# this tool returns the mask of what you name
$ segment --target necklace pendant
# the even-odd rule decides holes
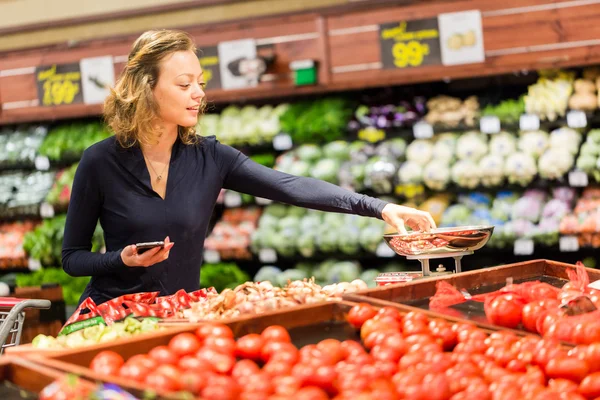
[[[157,175],[157,181],[160,181],[162,178],[163,177],[159,175],[158,177]]]

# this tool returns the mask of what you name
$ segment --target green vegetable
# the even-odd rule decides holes
[[[525,111],[525,106],[524,99],[525,98],[521,97],[517,100],[513,100],[511,99],[502,101],[497,105],[489,105],[482,110],[482,115],[487,116],[497,116],[502,123],[515,124],[519,122],[520,117]]]
[[[280,115],[279,120],[282,131],[289,133],[295,143],[311,143],[330,142],[342,138],[345,132],[346,127],[352,115],[352,107],[346,100],[337,98],[327,98],[309,102],[300,102],[289,106],[287,110]]]
[[[70,276],[61,268],[44,268],[37,271],[30,273],[17,274],[16,279],[16,283],[17,287],[29,287],[40,286],[46,284],[57,284],[62,287],[65,304],[74,306],[78,304],[80,297],[84,291],[91,277],[74,277]]]
[[[240,269],[235,263],[218,263],[216,264],[204,264],[201,269],[200,286],[204,288],[214,287],[219,292],[226,288],[233,288],[251,279],[248,274]]]
[[[101,122],[84,123],[78,122],[76,123],[63,124],[54,128],[49,132],[38,151],[40,155],[47,156],[50,160],[55,161],[61,160],[67,158],[79,159],[85,149],[93,144],[112,136],[106,125]]]

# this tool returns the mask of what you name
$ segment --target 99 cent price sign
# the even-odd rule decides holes
[[[73,63],[69,64],[65,64],[46,66],[36,68],[36,76],[38,96],[41,105],[46,106],[56,106],[83,103],[83,94],[81,88],[81,72],[79,63]]]
[[[438,22],[437,18],[428,19],[396,22],[383,24],[379,25],[379,32],[381,52],[381,59],[384,68],[398,69],[440,64],[442,63],[441,56]]]

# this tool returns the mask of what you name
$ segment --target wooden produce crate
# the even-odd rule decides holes
[[[65,377],[65,372],[57,370],[47,367],[26,359],[14,357],[4,356],[0,361],[0,382],[7,382],[29,392],[37,394],[44,388],[54,381]],[[90,382],[84,380],[83,385],[88,385],[92,389],[94,385]]]
[[[465,289],[471,294],[478,294],[491,292],[506,286],[507,279],[512,278],[514,283],[538,280],[560,287],[568,281],[567,268],[575,268],[575,265],[541,259],[499,266],[460,273],[420,279],[412,281],[374,288],[342,296],[346,300],[356,302],[365,302],[378,306],[393,306],[405,309],[409,308],[426,312],[431,316],[457,321],[469,320],[484,328],[491,329],[505,329],[489,323],[483,311],[483,303],[473,302],[467,306],[458,305],[448,308],[447,312],[442,313],[429,310],[429,300],[436,292],[436,282],[445,281],[459,289]],[[591,282],[600,279],[600,270],[586,268]]]
[[[51,308],[47,310],[25,309],[25,319],[21,339],[22,344],[30,343],[39,334],[56,336],[66,321],[65,308],[62,289],[59,285],[48,287],[34,287],[16,288],[14,297],[26,299],[45,299],[51,301]]]
[[[342,301],[333,301],[311,305],[306,305],[263,314],[227,320],[211,321],[223,323],[229,326],[237,337],[250,333],[260,333],[265,328],[271,325],[280,325],[289,330],[293,343],[299,347],[312,343],[317,343],[326,338],[336,338],[340,340],[360,340],[359,334],[346,320],[346,315],[354,303]],[[115,383],[135,395],[142,395],[147,388],[143,385],[116,377],[108,377],[94,373],[88,368],[92,359],[102,350],[112,350],[122,355],[126,360],[137,354],[147,353],[156,346],[168,344],[171,338],[182,332],[194,332],[201,323],[193,325],[188,325],[166,331],[149,333],[143,337],[136,337],[124,339],[118,342],[106,343],[46,356],[32,355],[30,359],[47,367],[75,374],[83,377],[92,381]]]

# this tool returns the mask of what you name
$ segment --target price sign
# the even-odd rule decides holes
[[[40,171],[47,171],[50,167],[50,162],[47,156],[38,156],[40,155],[36,156],[34,160],[35,168]]]
[[[402,196],[408,199],[411,199],[418,196],[423,194],[425,190],[424,186],[420,184],[400,184],[395,187],[395,194],[398,196]]]
[[[45,202],[40,205],[40,216],[43,218],[53,218],[55,214],[54,207],[50,204]]]
[[[204,261],[207,263],[215,264],[220,262],[221,258],[219,252],[215,250],[206,249],[204,253]]]
[[[375,253],[378,257],[386,258],[390,258],[395,256],[396,255],[394,251],[384,242],[383,242],[378,245],[378,246]]]
[[[277,254],[275,250],[273,249],[261,249],[259,252],[259,261],[263,263],[275,263],[277,260]]]
[[[564,236],[559,239],[559,248],[561,252],[577,252],[579,249],[579,242],[576,236]]]
[[[440,46],[438,22],[437,18],[406,21],[388,23],[379,25],[379,37],[381,53],[381,60],[384,68],[399,69],[417,67],[428,65],[434,65],[441,64],[441,51]]]
[[[36,78],[38,97],[41,105],[48,106],[56,106],[83,103],[83,94],[81,90],[81,72],[79,63],[74,63],[70,64],[65,64],[37,67],[36,70]]]
[[[418,121],[413,127],[413,133],[415,138],[418,139],[429,139],[433,137],[434,131],[432,126],[428,123],[424,121]]]
[[[495,116],[483,116],[480,121],[480,130],[482,133],[493,134],[500,132],[501,126],[499,118]]]
[[[520,118],[520,130],[525,131],[530,131],[539,130],[540,126],[540,121],[538,116],[533,114],[523,114]]]
[[[293,143],[292,139],[290,135],[286,133],[280,133],[273,138],[273,148],[277,151],[283,151],[291,149],[293,147]]]
[[[386,135],[385,131],[372,127],[366,127],[368,128],[361,129],[358,133],[358,139],[366,141],[372,143],[376,143],[385,139]]]
[[[587,118],[585,112],[577,110],[572,110],[567,113],[567,123],[570,128],[574,128],[574,129],[587,127]]]
[[[533,240],[529,239],[519,239],[515,241],[514,246],[514,254],[517,255],[521,255],[525,256],[532,255],[534,251],[534,244]]]
[[[31,271],[36,271],[41,269],[42,267],[40,260],[29,258],[28,261],[28,269]]]
[[[232,208],[240,207],[242,204],[242,198],[240,194],[240,193],[233,191],[228,190],[225,194],[224,197],[224,203],[225,207]]]
[[[217,46],[209,46],[198,50],[197,54],[203,71],[203,75],[206,85],[205,90],[219,89],[222,87],[221,82],[221,76],[220,71],[218,50]]]
[[[570,172],[568,176],[569,184],[572,187],[587,187],[588,185],[588,176],[585,172],[577,170],[578,171],[574,171]]]

